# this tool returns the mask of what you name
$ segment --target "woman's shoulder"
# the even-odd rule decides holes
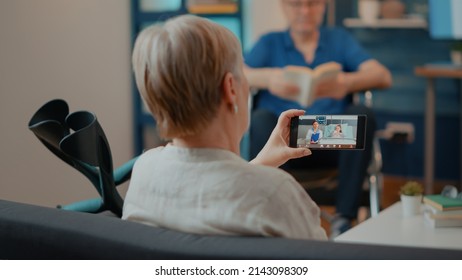
[[[159,146],[154,148],[153,148],[143,151],[139,158],[141,159],[146,158],[147,158],[151,157],[165,149],[165,147],[163,146]]]
[[[158,155],[165,147],[164,146],[160,146],[158,147],[143,151],[143,152],[138,158],[135,163],[134,169],[135,168],[138,166],[146,164],[150,162],[155,159]]]

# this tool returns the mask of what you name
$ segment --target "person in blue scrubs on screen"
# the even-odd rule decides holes
[[[282,167],[289,171],[293,169],[320,167],[339,167],[339,183],[336,202],[336,217],[331,225],[333,237],[350,228],[350,221],[356,218],[361,190],[371,156],[371,149],[375,126],[374,116],[371,110],[363,106],[352,105],[351,93],[373,89],[383,89],[391,86],[392,78],[388,69],[369,55],[353,37],[343,29],[322,26],[326,7],[326,0],[280,0],[281,8],[288,22],[288,29],[284,31],[271,32],[262,36],[245,56],[245,71],[251,87],[259,91],[254,99],[250,130],[250,157],[254,157],[262,148],[274,127],[281,112],[294,108],[306,110],[306,114],[366,114],[368,118],[366,130],[366,149],[362,151],[314,151],[310,159],[292,160]],[[311,107],[304,107],[295,101],[294,96],[298,94],[298,87],[284,80],[283,68],[289,65],[305,66],[313,69],[320,64],[333,61],[340,64],[343,71],[328,82],[319,83],[315,90],[316,98]]]
[[[323,133],[319,128],[319,124],[316,120],[312,123],[312,127],[308,130],[306,138],[307,142],[308,143],[313,144],[317,144],[322,137],[323,137]]]

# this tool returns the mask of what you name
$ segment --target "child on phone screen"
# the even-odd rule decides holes
[[[335,138],[343,138],[344,136],[343,132],[342,131],[341,125],[337,124],[339,125],[336,125],[335,130],[331,133],[330,137]]]

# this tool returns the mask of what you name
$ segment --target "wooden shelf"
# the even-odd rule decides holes
[[[365,23],[362,19],[358,18],[346,18],[343,23],[346,27],[355,28],[419,28],[426,29],[428,25],[425,19],[418,17],[405,17],[407,18],[395,19],[378,19],[372,23]]]
[[[421,76],[429,78],[453,78],[462,79],[462,66],[451,64],[446,64],[434,63],[432,64],[428,64],[423,66],[415,67],[414,71],[417,76]]]
[[[194,4],[188,5],[187,9],[190,13],[197,14],[232,14],[237,12],[238,11],[238,7],[237,3],[233,3],[229,4],[198,4],[192,5]]]

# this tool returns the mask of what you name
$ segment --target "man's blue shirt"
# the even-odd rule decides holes
[[[314,68],[323,63],[334,61],[342,65],[344,72],[351,72],[356,71],[361,63],[372,58],[363,49],[353,37],[344,30],[339,28],[326,28],[322,27],[320,31],[319,43],[315,53],[314,61],[310,64],[306,62],[302,53],[297,50],[288,30],[279,32],[272,32],[262,36],[257,42],[249,53],[245,54],[245,63],[252,68],[275,67],[283,67],[290,65],[304,66]],[[312,114],[336,114],[343,113],[347,105],[347,100],[338,100],[330,98],[319,98],[313,103],[311,107],[303,107],[295,101],[286,100],[270,94],[268,90],[262,90],[259,97],[258,108],[264,108],[278,115],[284,111],[290,109],[303,109]]]

